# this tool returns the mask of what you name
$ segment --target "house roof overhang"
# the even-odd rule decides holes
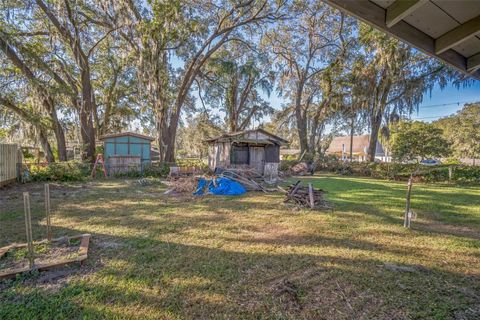
[[[352,15],[369,24],[413,46],[426,54],[441,60],[467,75],[480,81],[480,0],[343,0],[322,0],[325,2],[342,11]]]

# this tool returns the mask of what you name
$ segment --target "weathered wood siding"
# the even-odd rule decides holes
[[[262,147],[250,147],[250,167],[256,170],[258,173],[263,174],[264,170],[265,158],[265,149],[262,145]]]
[[[109,175],[112,175],[130,172],[133,171],[141,171],[142,167],[141,156],[125,156],[113,155],[108,158],[108,170]]]
[[[209,167],[212,171],[216,168],[227,168],[230,164],[230,146],[231,148],[230,142],[219,142],[210,146],[209,151]]]
[[[17,163],[21,163],[22,159],[21,158],[21,154],[19,154],[18,146],[15,144],[0,144],[0,186],[7,184],[16,180],[17,176]]]

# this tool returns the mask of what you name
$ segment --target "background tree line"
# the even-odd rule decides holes
[[[76,142],[82,146],[84,161],[93,161],[95,156],[95,142],[100,135],[135,128],[154,136],[162,161],[173,162],[178,149],[189,150],[190,154],[205,155],[202,139],[222,132],[244,130],[264,122],[266,127],[288,138],[304,152],[314,155],[323,152],[326,132],[348,131],[350,135],[368,128],[371,133],[370,160],[374,159],[374,147],[382,129],[394,119],[408,116],[419,107],[424,93],[438,84],[442,87],[452,81],[458,85],[466,83],[461,75],[443,64],[372,28],[344,15],[320,1],[254,0],[234,1],[192,0],[152,0],[147,2],[138,0],[6,0],[1,2],[0,49],[0,112],[3,134],[39,143],[48,162],[67,160],[67,142]],[[268,98],[276,94],[284,101],[284,105],[271,105]]]

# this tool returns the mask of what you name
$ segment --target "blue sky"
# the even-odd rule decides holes
[[[465,88],[461,86],[458,90],[454,85],[449,85],[442,90],[438,85],[430,92],[426,92],[424,95],[423,101],[419,108],[419,111],[412,114],[410,118],[430,122],[442,117],[450,115],[461,109],[465,103],[475,102],[480,101],[480,81],[476,81],[470,86]],[[286,102],[283,98],[279,98],[274,91],[268,100],[275,109],[280,109],[281,105]]]
[[[412,119],[416,119],[430,122],[442,117],[450,115],[461,109],[466,101],[467,103],[480,101],[480,81],[475,81],[472,86],[464,88],[462,87],[458,89],[451,85],[448,86],[442,90],[437,86],[432,90],[431,94],[428,92],[424,94],[424,98],[419,110],[419,112],[412,115]]]
[[[437,84],[431,92],[426,92],[418,112],[414,112],[410,117],[413,119],[430,122],[455,113],[462,108],[465,103],[477,102],[480,101],[480,81],[476,80],[470,86],[457,88],[450,84],[442,90]],[[280,111],[282,105],[288,102],[283,98],[278,96],[275,89],[269,97],[262,94],[263,98],[270,102],[271,106]],[[184,62],[174,55],[172,58],[172,65],[176,68],[182,67]],[[269,116],[251,125],[256,126],[260,123],[264,123],[270,121]],[[192,93],[196,98],[196,102],[200,108],[200,102],[198,98],[198,93],[194,89]]]

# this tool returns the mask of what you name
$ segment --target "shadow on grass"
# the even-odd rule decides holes
[[[92,271],[81,276],[73,275],[56,289],[18,281],[7,284],[0,293],[0,318],[113,318],[216,319],[220,318],[251,319],[287,319],[418,318],[453,318],[469,308],[477,308],[479,299],[480,281],[478,273],[468,274],[438,268],[427,268],[404,262],[406,258],[424,258],[422,252],[411,252],[409,245],[392,244],[361,240],[353,235],[368,232],[351,225],[360,220],[380,222],[389,236],[404,236],[400,231],[388,230],[390,225],[398,225],[402,220],[393,213],[400,205],[401,187],[390,187],[391,205],[385,206],[385,190],[362,182],[355,187],[362,191],[352,198],[344,197],[349,187],[331,185],[328,196],[337,206],[337,213],[304,213],[305,220],[296,223],[310,224],[311,215],[322,214],[331,219],[322,231],[332,227],[342,229],[342,225],[351,228],[337,237],[314,232],[314,227],[301,234],[284,234],[279,230],[267,228],[279,220],[288,220],[292,214],[281,206],[282,195],[258,195],[235,198],[172,199],[146,198],[127,189],[117,194],[102,195],[102,202],[96,198],[72,199],[68,206],[71,210],[61,212],[62,219],[69,222],[68,226],[55,225],[54,235],[68,235],[87,232],[93,234],[89,257],[84,268]],[[385,262],[406,267],[408,271],[393,271],[385,267]],[[381,194],[372,198],[365,188]],[[238,225],[238,215],[242,215],[247,219]],[[269,215],[269,220],[258,220]],[[443,254],[439,248],[435,248],[438,254]]]
[[[81,278],[74,277],[56,292],[34,287],[19,289],[20,283],[14,282],[0,293],[0,318],[51,317],[101,318],[108,317],[133,317],[148,318],[165,317],[197,319],[202,318],[274,318],[278,316],[291,319],[324,317],[329,318],[389,318],[414,316],[419,317],[441,316],[448,318],[478,301],[479,278],[411,265],[404,266],[414,270],[410,272],[394,272],[383,267],[384,262],[367,256],[353,259],[338,257],[292,253],[280,254],[241,252],[134,237],[120,237],[94,233],[92,240],[91,256],[85,267],[96,271]],[[286,281],[293,283],[296,292],[278,293],[277,285]],[[122,248],[106,248],[101,246],[102,240],[122,244]],[[301,246],[302,239],[293,237],[284,241]],[[351,244],[332,241],[339,247],[352,248]],[[95,268],[101,261],[108,261],[102,269]],[[410,302],[406,306],[403,302],[407,297]],[[324,243],[333,239],[320,239]],[[384,250],[374,246],[371,250]],[[391,254],[404,254],[392,250]]]

